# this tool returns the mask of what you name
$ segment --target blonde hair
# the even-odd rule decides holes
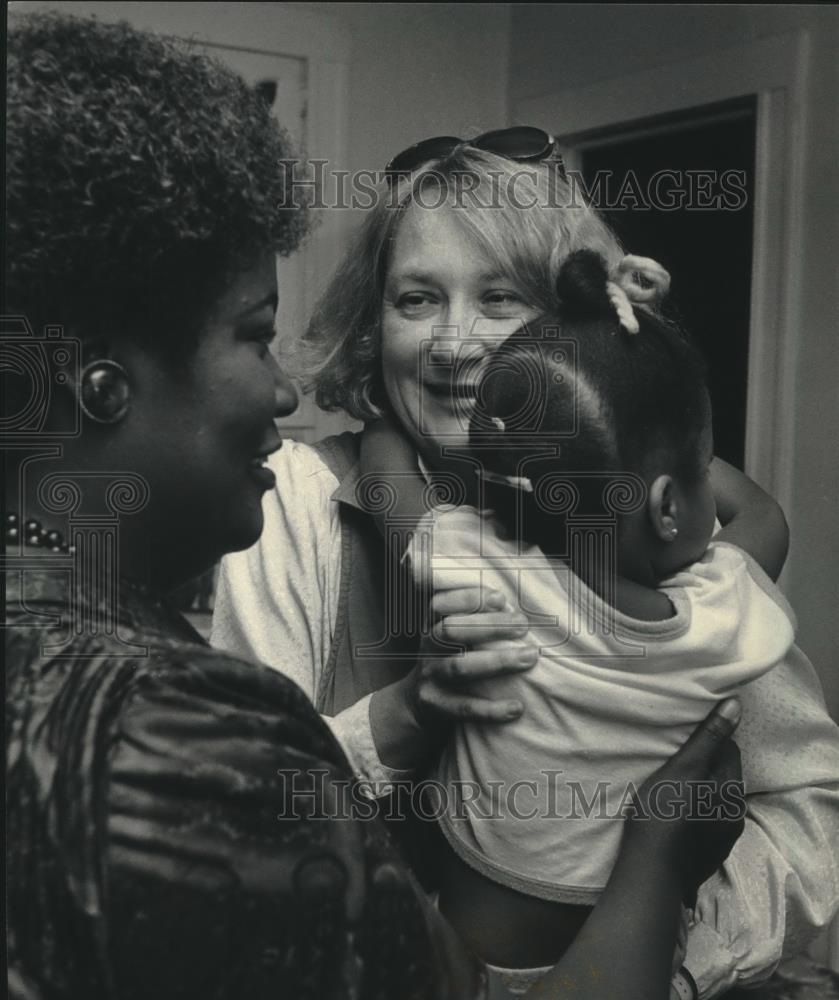
[[[527,303],[547,313],[557,309],[555,284],[562,263],[572,251],[586,247],[599,252],[613,269],[624,254],[615,235],[558,170],[556,160],[526,165],[463,144],[444,159],[431,162],[394,184],[393,191],[383,188],[317,306],[293,361],[307,391],[314,390],[317,403],[326,410],[343,410],[358,420],[376,419],[387,407],[381,369],[381,321],[383,292],[390,254],[406,209],[413,205],[429,211],[449,211],[470,239],[501,273],[514,277]]]

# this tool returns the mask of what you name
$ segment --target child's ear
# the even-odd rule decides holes
[[[654,480],[649,489],[647,505],[648,513],[654,532],[661,541],[668,542],[673,542],[678,534],[678,523],[679,513],[675,487],[672,477],[668,475],[660,475]]]

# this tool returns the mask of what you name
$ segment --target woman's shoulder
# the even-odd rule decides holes
[[[131,785],[141,774],[148,790],[153,791],[169,776],[182,791],[190,780],[207,783],[211,775],[230,792],[261,780],[267,765],[284,747],[335,767],[341,774],[350,774],[345,755],[303,691],[282,673],[203,645],[146,634],[144,648],[130,654],[107,651],[97,642],[72,644],[73,659],[40,657],[40,646],[19,642],[11,646],[13,665],[7,699],[7,759],[20,765],[10,769],[13,802],[20,804],[28,796],[44,805],[62,789],[62,762],[74,762],[78,784],[91,788],[101,762],[108,758],[112,781]]]
[[[313,445],[291,440],[284,441],[282,448],[269,458],[268,464],[276,479],[275,487],[263,498],[264,529],[259,542],[251,549],[225,557],[224,565],[251,564],[255,555],[265,552],[272,553],[271,563],[277,552],[288,551],[289,544],[307,550],[310,543],[329,547],[339,542],[340,507],[334,500],[334,495],[346,473],[350,471],[357,458],[358,446],[354,435],[348,433]]]
[[[5,645],[10,661],[9,704],[18,706],[24,715],[38,714],[40,704],[60,703],[63,711],[55,716],[61,727],[83,731],[85,726],[66,726],[69,716],[101,711],[114,721],[131,705],[143,705],[142,712],[151,718],[156,712],[155,705],[166,713],[198,707],[222,720],[240,713],[291,713],[302,723],[314,723],[321,729],[321,720],[308,697],[296,683],[281,672],[208,645],[197,636],[194,641],[183,637],[127,627],[121,629],[119,642],[104,643],[101,636],[83,637],[71,642],[57,659],[40,656],[40,643],[30,635],[12,635]]]
[[[291,439],[284,440],[282,448],[269,457],[268,464],[277,477],[277,490],[282,491],[293,481],[323,482],[335,484],[349,472],[358,460],[360,441],[360,432],[345,432],[312,444],[308,444]]]
[[[180,643],[170,647],[153,649],[147,664],[139,670],[120,725],[121,735],[135,738],[135,727],[155,734],[155,741],[166,733],[175,744],[196,738],[202,731],[211,744],[204,748],[211,759],[215,740],[226,736],[233,740],[241,735],[252,748],[258,746],[259,737],[276,746],[299,741],[322,760],[345,764],[345,758],[329,730],[302,689],[282,672],[205,645]],[[240,757],[246,749],[244,745],[234,752]]]

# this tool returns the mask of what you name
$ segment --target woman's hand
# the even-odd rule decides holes
[[[410,693],[413,711],[418,721],[429,723],[462,720],[493,722],[511,721],[521,715],[524,706],[516,699],[494,700],[475,692],[476,682],[527,671],[535,665],[539,648],[525,642],[530,627],[526,616],[509,608],[502,594],[486,588],[463,588],[435,593],[431,607],[435,623],[432,637],[422,643],[419,661],[411,677]],[[465,649],[446,652],[446,645],[454,645]]]
[[[626,823],[624,840],[609,882],[576,938],[557,965],[525,995],[530,1000],[547,1000],[566,995],[577,1000],[602,1000],[605,996],[627,1000],[664,1000],[670,993],[674,949],[683,899],[694,893],[699,884],[719,867],[743,829],[743,818],[725,819],[728,808],[722,791],[725,783],[736,784],[740,778],[739,751],[730,738],[739,720],[740,706],[736,699],[727,699],[710,713],[678,752],[643,783],[637,794],[637,816]],[[710,787],[716,786],[716,795],[697,794],[697,789]]]
[[[641,843],[641,853],[654,865],[669,864],[678,876],[686,905],[694,906],[698,887],[720,867],[744,828],[745,803],[739,749],[731,736],[739,721],[741,708],[738,699],[730,698],[715,707],[678,752],[648,778],[638,790],[636,815],[627,823],[627,848],[634,849]]]
[[[522,703],[513,699],[494,700],[473,691],[476,682],[526,671],[534,667],[539,649],[525,641],[530,626],[524,614],[509,610],[503,595],[487,588],[474,587],[440,591],[434,594],[431,607],[435,623],[432,635],[423,642],[417,664],[405,678],[375,693],[371,699],[370,718],[376,747],[383,764],[398,769],[414,769],[444,740],[450,725],[458,719],[494,723],[513,721],[524,711]],[[441,644],[456,644],[466,650],[447,653]]]

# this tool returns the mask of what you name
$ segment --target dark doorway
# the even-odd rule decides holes
[[[582,136],[570,143],[581,152],[586,190],[618,234],[628,252],[656,258],[670,271],[673,280],[671,296],[675,315],[700,348],[707,362],[714,413],[715,453],[742,469],[744,464],[745,425],[752,258],[756,115],[756,99],[747,98],[637,122],[602,134]]]

